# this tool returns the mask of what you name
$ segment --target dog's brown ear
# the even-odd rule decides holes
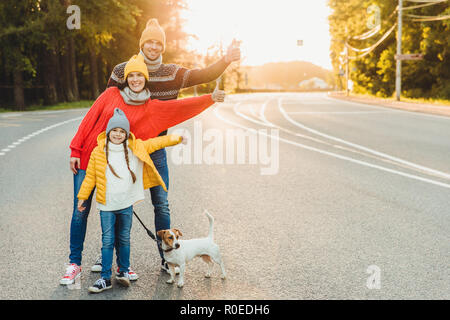
[[[178,237],[183,235],[181,231],[178,229],[172,229],[174,230],[177,237],[178,239]]]
[[[157,236],[159,236],[162,240],[164,236],[164,235],[166,231],[167,230],[160,230],[157,232]]]

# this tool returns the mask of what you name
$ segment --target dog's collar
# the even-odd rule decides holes
[[[164,253],[165,251],[166,253],[171,251],[174,250],[179,249],[177,248],[172,248],[172,247],[168,249],[162,249]]]

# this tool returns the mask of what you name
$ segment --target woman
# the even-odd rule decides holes
[[[86,174],[86,170],[91,153],[97,144],[97,136],[106,129],[107,123],[112,116],[115,108],[123,110],[130,123],[130,129],[138,139],[146,140],[157,136],[161,132],[195,116],[216,102],[224,102],[225,92],[217,89],[210,95],[205,95],[198,97],[167,101],[151,100],[149,91],[146,87],[149,76],[143,57],[139,55],[135,55],[130,59],[125,68],[125,77],[127,86],[122,89],[115,87],[108,88],[98,97],[82,121],[70,145],[71,150],[70,167],[74,175],[74,203],[70,231],[70,246],[69,265],[64,276],[60,281],[61,284],[72,284],[77,277],[81,275],[82,253],[86,230],[88,214],[90,210],[93,192],[86,201],[84,211],[80,212],[77,207],[77,195]],[[131,278],[134,273],[130,269]]]

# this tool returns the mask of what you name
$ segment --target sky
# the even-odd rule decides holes
[[[331,11],[326,4],[328,0],[185,0],[189,8],[181,15],[186,21],[183,29],[188,33],[194,34],[199,39],[189,38],[189,48],[206,55],[208,47],[222,43],[225,49],[230,44],[233,38],[241,41],[242,65],[261,65],[269,62],[290,61],[308,61],[327,69],[331,70],[331,63],[329,55],[330,39],[328,21],[328,16]],[[297,46],[297,40],[303,40],[303,46]]]

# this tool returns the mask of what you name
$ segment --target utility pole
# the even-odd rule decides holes
[[[403,0],[399,0],[398,11],[398,23],[397,44],[397,57],[398,57],[400,57],[402,49],[402,14]],[[401,59],[397,58],[396,63],[396,80],[395,84],[396,90],[396,100],[400,102],[401,90]]]

